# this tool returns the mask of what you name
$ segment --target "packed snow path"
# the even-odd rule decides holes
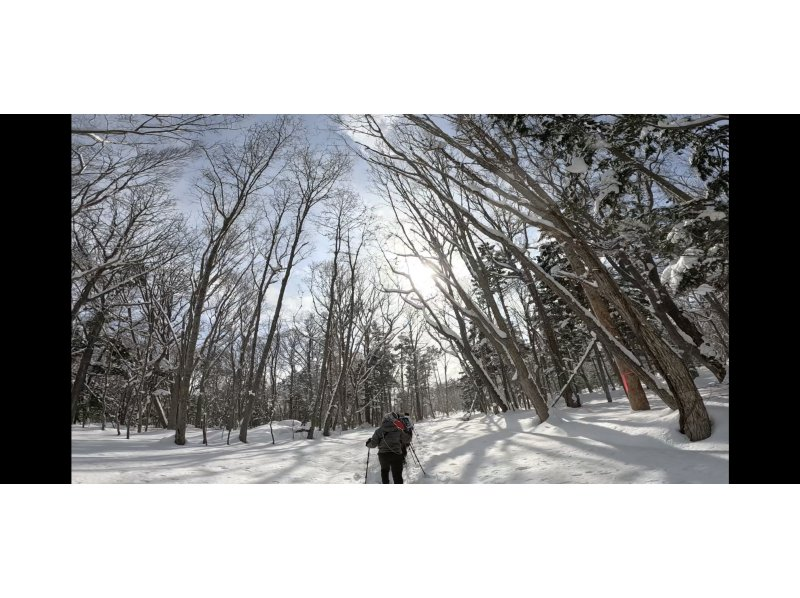
[[[601,393],[583,395],[584,407],[570,410],[559,403],[545,423],[537,425],[534,411],[519,411],[496,415],[476,414],[466,422],[458,415],[417,423],[413,446],[427,474],[425,478],[409,452],[404,478],[407,483],[728,483],[729,444],[728,427],[728,386],[715,384],[705,375],[701,391],[714,426],[711,438],[693,444],[678,432],[678,414],[650,395],[651,411],[633,412],[619,390],[609,404]],[[268,425],[249,430],[248,443],[239,443],[236,432],[231,434],[231,446],[224,443],[228,433],[217,429],[208,431],[209,446],[202,446],[202,431],[188,428],[186,446],[174,445],[174,432],[161,429],[137,435],[133,429],[129,440],[112,428],[72,426],[72,482],[83,483],[363,483],[368,451],[364,444],[375,428],[366,427],[322,437],[318,430],[315,440],[307,440],[305,432],[292,435],[292,421],[273,424],[276,442],[273,446]],[[368,483],[381,483],[377,450],[370,453]]]

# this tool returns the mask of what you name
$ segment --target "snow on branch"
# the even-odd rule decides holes
[[[729,119],[728,115],[713,115],[692,120],[690,119],[680,119],[673,122],[661,121],[657,123],[647,123],[651,126],[662,129],[671,129],[676,130],[693,128]]]
[[[575,280],[581,283],[581,284],[585,284],[594,288],[598,288],[598,284],[596,282],[588,280],[587,278],[578,276],[573,273],[563,271],[560,266],[557,265],[552,268],[551,273],[554,276]]]

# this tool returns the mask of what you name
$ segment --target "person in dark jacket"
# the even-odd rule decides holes
[[[411,443],[411,434],[405,431],[404,426],[397,413],[393,412],[385,415],[380,427],[376,429],[371,438],[365,442],[368,448],[379,448],[378,455],[380,463],[382,483],[389,484],[389,471],[391,470],[393,480],[395,484],[403,484],[402,474],[404,462],[404,449]]]

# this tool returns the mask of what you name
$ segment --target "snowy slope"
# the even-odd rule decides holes
[[[554,408],[548,421],[538,425],[533,411],[508,412],[500,415],[478,415],[465,422],[459,415],[418,423],[414,447],[427,476],[423,475],[410,454],[404,477],[408,483],[728,483],[728,385],[716,385],[708,374],[697,380],[714,425],[712,437],[693,444],[677,431],[679,416],[650,394],[651,411],[632,412],[620,390],[609,404],[601,393],[583,396],[582,409]],[[304,433],[292,435],[292,421],[273,423],[276,444],[272,444],[268,425],[250,430],[247,444],[237,442],[233,433],[230,447],[224,443],[226,434],[219,430],[209,431],[209,446],[203,446],[201,430],[187,429],[187,446],[175,446],[172,431],[159,430],[119,437],[111,427],[72,427],[72,482],[83,483],[363,483],[367,456],[365,442],[374,428],[336,432],[330,437],[307,440]],[[370,455],[368,483],[380,483],[378,457],[374,449]]]

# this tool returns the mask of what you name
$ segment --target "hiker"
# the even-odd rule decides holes
[[[408,412],[405,412],[399,419],[405,426],[406,431],[413,436],[413,429],[414,425],[412,421]]]
[[[410,414],[407,412],[402,415],[399,418],[403,425],[406,432],[408,432],[409,436],[413,438],[413,423],[410,418]],[[407,457],[408,447],[410,445],[411,439],[410,437],[408,445],[403,445],[402,450],[403,459],[403,463],[405,466]]]
[[[394,484],[403,484],[402,472],[404,464],[404,448],[411,443],[411,434],[405,431],[405,427],[396,412],[392,412],[385,415],[381,425],[366,442],[367,448],[379,448],[378,455],[380,463],[382,484],[390,484],[389,477],[390,468]]]

